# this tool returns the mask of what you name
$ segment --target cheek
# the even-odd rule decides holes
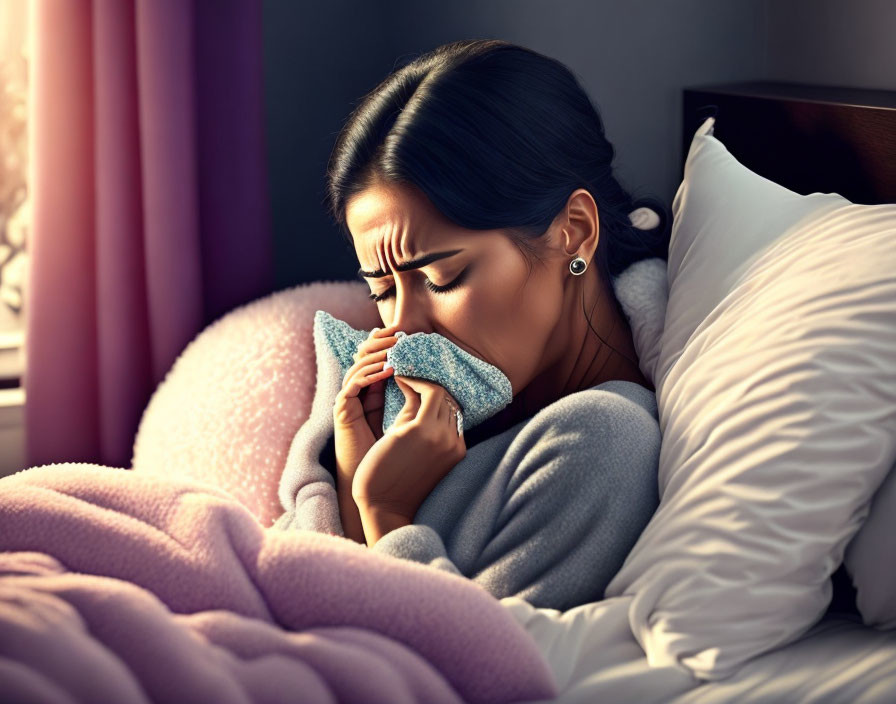
[[[560,303],[551,286],[537,278],[538,272],[533,270],[527,281],[527,271],[524,266],[521,270],[508,271],[500,275],[487,276],[475,286],[470,287],[468,297],[462,302],[459,325],[456,329],[459,336],[473,344],[482,358],[501,369],[513,381],[531,377],[539,366],[551,334],[556,324]]]
[[[562,293],[541,269],[535,268],[530,273],[524,265],[510,267],[500,276],[493,277],[488,285],[491,295],[491,304],[490,309],[497,325],[504,329],[510,328],[527,337],[537,339],[541,330],[546,327],[552,328],[556,322],[562,300]]]

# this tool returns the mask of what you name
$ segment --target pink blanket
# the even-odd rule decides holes
[[[491,595],[473,582],[424,565],[377,554],[345,538],[307,531],[269,531],[226,491],[201,482],[91,464],[66,463],[31,468],[0,480],[0,691],[7,702],[167,702],[172,701],[247,702],[505,702],[556,697],[555,683],[534,642]]]

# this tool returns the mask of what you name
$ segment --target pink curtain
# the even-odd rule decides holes
[[[30,258],[25,304],[25,467],[73,460],[130,468],[134,438],[144,407],[182,350],[202,329],[229,310],[273,291],[273,259],[264,135],[261,0],[34,0],[30,5],[32,36],[29,130],[30,174],[33,220],[28,243]]]

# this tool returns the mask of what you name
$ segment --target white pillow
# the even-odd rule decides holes
[[[695,134],[687,157],[684,178],[675,196],[668,264],[668,301],[654,378],[663,439],[659,464],[660,505],[604,596],[634,595],[628,619],[652,666],[676,665],[704,680],[725,679],[752,657],[800,638],[824,613],[833,593],[830,578],[867,513],[870,500],[896,457],[896,205],[858,205],[835,193],[800,195],[755,174],[738,162],[712,133],[715,118],[708,118]]]

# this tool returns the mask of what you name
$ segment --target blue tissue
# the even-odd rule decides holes
[[[394,375],[422,378],[439,384],[445,388],[462,408],[457,423],[467,430],[486,420],[511,403],[513,396],[510,380],[501,370],[469,353],[438,333],[416,333],[408,335],[400,331],[396,333],[398,340],[386,353],[387,363],[394,367]],[[314,319],[314,338],[323,340],[340,365],[344,376],[355,363],[353,357],[361,343],[369,337],[370,331],[358,330],[322,310],[317,310]],[[392,425],[405,402],[405,397],[392,376],[385,379],[383,433]]]

